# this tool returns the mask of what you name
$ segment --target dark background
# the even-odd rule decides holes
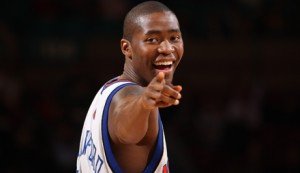
[[[162,1],[178,15],[185,42],[185,55],[175,75],[174,83],[183,85],[183,97],[180,105],[162,110],[164,125],[169,153],[170,167],[172,173],[186,172],[255,173],[295,173],[300,171],[300,69],[300,19],[299,1],[295,0],[176,0]],[[0,2],[0,139],[1,172],[75,172],[77,155],[82,125],[89,106],[95,94],[104,82],[122,73],[124,59],[119,47],[123,18],[128,10],[141,1],[133,0],[10,0]]]

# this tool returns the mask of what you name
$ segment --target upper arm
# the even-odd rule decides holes
[[[108,128],[110,135],[111,139],[116,142],[115,128],[117,125],[118,119],[122,114],[128,105],[140,97],[143,91],[143,89],[141,86],[137,85],[128,85],[130,86],[126,86],[120,90],[113,96],[109,109],[108,124]]]

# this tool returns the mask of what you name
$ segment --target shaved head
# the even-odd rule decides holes
[[[130,10],[127,14],[124,20],[123,31],[123,38],[128,40],[131,41],[133,33],[138,25],[138,19],[141,15],[142,16],[158,12],[170,12],[176,16],[167,6],[159,2],[155,1],[148,1],[141,3]]]

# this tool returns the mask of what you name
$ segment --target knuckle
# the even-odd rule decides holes
[[[156,92],[155,94],[154,92],[154,96],[156,99],[161,97],[161,93],[160,92]]]
[[[158,84],[157,87],[158,90],[163,90],[164,88],[165,87],[161,84]]]

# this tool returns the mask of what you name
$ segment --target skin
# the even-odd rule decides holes
[[[125,57],[125,62],[123,74],[118,78],[128,80],[136,83],[139,85],[130,86],[126,87],[121,90],[114,96],[110,107],[108,125],[113,152],[120,166],[124,172],[128,172],[133,173],[138,172],[142,172],[151,158],[158,134],[158,109],[161,108],[179,104],[180,94],[182,87],[178,85],[174,87],[172,84],[173,74],[183,55],[183,42],[177,18],[172,12],[158,12],[138,17],[135,24],[132,40],[121,39],[121,49]],[[172,67],[167,70],[159,70],[153,67],[154,62],[168,60],[173,61]]]

